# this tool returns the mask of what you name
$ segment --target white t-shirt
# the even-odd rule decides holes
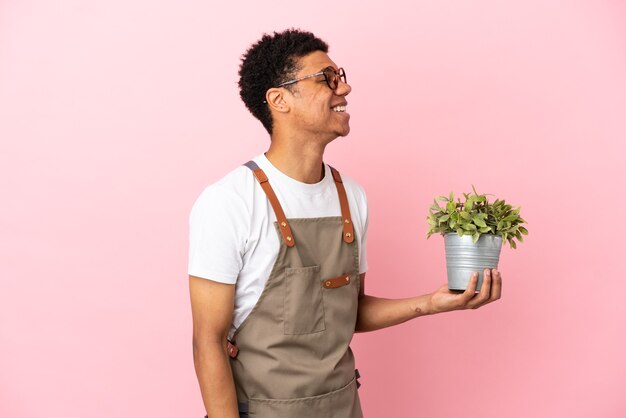
[[[229,338],[249,314],[259,299],[277,257],[279,248],[278,235],[274,226],[276,216],[265,194],[249,168],[240,166],[215,183],[207,187],[196,200],[190,215],[190,244],[188,274],[193,276],[236,285],[234,313]],[[254,160],[267,176],[287,218],[308,218],[341,216],[341,212],[337,189],[330,170],[325,163],[325,177],[317,184],[306,184],[287,176],[272,165],[262,153]],[[366,243],[368,216],[366,195],[362,187],[353,180],[342,173],[342,179],[346,190],[360,255],[360,273],[367,272]]]

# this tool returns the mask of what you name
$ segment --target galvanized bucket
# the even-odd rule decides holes
[[[449,233],[444,235],[448,280],[448,286],[450,290],[466,290],[472,272],[479,272],[479,277],[476,290],[480,290],[483,280],[483,270],[487,268],[497,268],[502,244],[502,237],[491,234],[481,234],[478,241],[474,244],[471,236],[467,235],[460,237],[455,233]]]

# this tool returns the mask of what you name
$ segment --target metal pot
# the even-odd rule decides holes
[[[448,286],[450,290],[466,290],[472,272],[479,272],[479,277],[476,290],[480,290],[483,280],[483,270],[487,268],[497,268],[502,244],[502,237],[491,234],[481,234],[478,241],[474,244],[471,236],[467,235],[460,237],[455,233],[449,233],[444,235],[446,258],[448,281]]]

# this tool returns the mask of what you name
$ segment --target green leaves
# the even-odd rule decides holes
[[[523,243],[523,236],[528,234],[528,230],[520,224],[527,223],[519,214],[521,207],[514,208],[503,200],[496,199],[491,205],[487,198],[488,194],[479,195],[472,184],[473,193],[463,193],[464,203],[459,197],[455,203],[454,193],[450,192],[449,197],[438,196],[430,207],[428,222],[430,227],[426,237],[436,233],[456,233],[460,236],[470,235],[475,244],[482,234],[493,234],[502,236],[504,242],[509,244],[512,248],[516,249],[516,240]],[[437,201],[442,202],[441,206]]]
[[[474,224],[480,227],[487,227],[487,225],[483,219],[483,218],[487,216],[484,214],[475,214],[472,218]]]

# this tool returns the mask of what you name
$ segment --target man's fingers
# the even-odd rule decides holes
[[[475,296],[478,279],[478,273],[474,272],[471,276],[467,287],[465,291],[463,292],[462,297],[463,304],[464,304],[466,308],[470,300]]]
[[[483,305],[489,301],[491,295],[492,277],[490,269],[485,269],[483,273],[483,279],[480,292],[470,303],[468,307],[475,309]]]
[[[502,283],[501,276],[500,272],[495,269],[491,269],[491,285],[490,294],[487,300],[481,301],[472,308],[474,309],[478,308],[484,305],[495,301],[501,298],[501,291]],[[482,294],[482,287],[481,292]]]
[[[493,276],[491,294],[489,301],[490,302],[500,299],[501,295],[502,284],[501,273],[495,269],[493,269]]]

